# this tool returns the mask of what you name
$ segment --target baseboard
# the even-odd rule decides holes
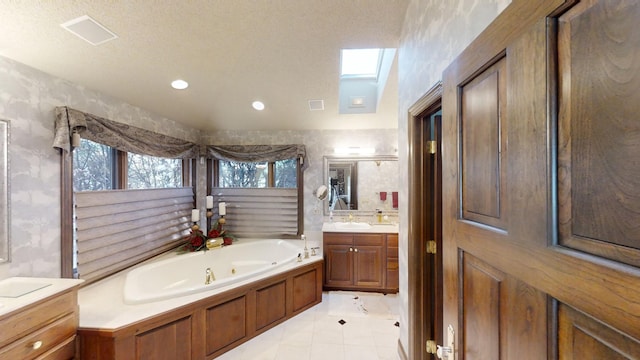
[[[408,357],[406,353],[400,340],[398,338],[398,354],[401,360],[408,360]]]

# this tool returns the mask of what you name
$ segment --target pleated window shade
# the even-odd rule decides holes
[[[166,251],[179,245],[183,237],[189,233],[194,196],[192,187],[182,188],[131,190],[88,191],[75,193],[78,277],[89,282],[102,278]]]
[[[293,237],[298,235],[299,227],[298,217],[299,213],[298,204],[298,189],[294,188],[218,188],[213,188],[212,193],[216,195],[216,201],[222,201],[226,202],[225,228],[231,233],[239,237],[259,238],[280,237]],[[214,211],[217,215],[218,208],[214,205]]]

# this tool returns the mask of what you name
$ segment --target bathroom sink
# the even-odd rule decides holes
[[[362,222],[335,222],[334,225],[336,229],[351,229],[355,230],[362,229],[369,229],[372,227],[370,224]]]

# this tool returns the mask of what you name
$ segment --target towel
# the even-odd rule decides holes
[[[398,207],[398,192],[392,192],[392,200],[393,204],[392,205],[394,209],[397,209]]]
[[[386,201],[387,197],[387,192],[380,192],[379,194],[381,202],[382,201]]]

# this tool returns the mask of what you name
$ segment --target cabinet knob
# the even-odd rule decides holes
[[[359,252],[358,251],[357,247],[356,249],[354,249],[355,252]]]
[[[43,344],[43,342],[41,341],[37,341],[32,344],[32,349],[35,350],[39,349]]]
[[[353,248],[349,248],[349,251],[352,252],[353,250]]]

